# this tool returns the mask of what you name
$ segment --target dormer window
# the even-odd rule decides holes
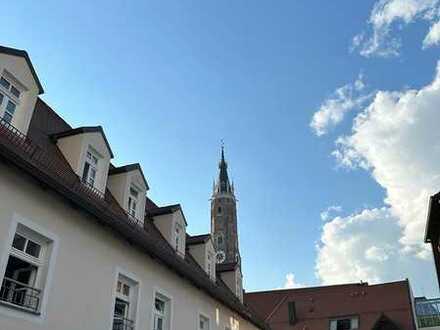
[[[99,157],[93,150],[89,148],[89,150],[87,151],[82,178],[83,182],[88,184],[93,187],[95,184],[96,177],[97,173]]]
[[[20,90],[6,79],[3,77],[1,77],[0,80],[0,85],[6,90],[12,94],[12,96],[16,98],[17,99],[19,99],[21,92]]]
[[[16,109],[16,104],[10,100],[7,99],[4,95],[0,93],[0,114],[2,114],[2,119],[8,123],[11,123]]]
[[[139,189],[132,185],[129,190],[128,209],[129,214],[133,217],[137,217],[136,216],[138,201],[139,193]]]
[[[180,243],[180,239],[182,230],[183,230],[182,226],[178,223],[176,223],[175,230],[175,250],[178,251],[179,251]]]
[[[18,99],[20,99],[21,91],[8,80],[2,76],[0,79],[0,114],[4,121],[11,123],[15,113],[17,106]]]
[[[207,273],[209,277],[212,277],[213,273],[213,272],[214,263],[213,265],[214,255],[210,250],[207,255]]]

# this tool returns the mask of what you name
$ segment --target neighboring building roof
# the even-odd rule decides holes
[[[388,319],[401,329],[409,330],[416,329],[413,311],[409,282],[403,281],[373,285],[366,283],[312,287],[245,293],[244,300],[262,320],[268,323],[272,330],[283,330],[288,328],[292,330],[327,330],[329,326],[329,320],[341,317],[358,316],[361,329],[371,329],[377,324],[383,322],[382,314],[385,314]],[[289,305],[293,301],[295,308],[295,321],[293,325],[289,324]]]
[[[191,236],[187,234],[186,239],[186,245],[193,245],[202,244],[206,243],[210,238],[211,240],[211,235],[209,234],[205,234],[193,236]]]
[[[235,271],[238,265],[238,263],[236,262],[231,262],[227,263],[222,263],[216,264],[216,272],[220,273],[223,272]]]
[[[0,160],[18,168],[38,183],[50,188],[60,196],[86,214],[90,215],[90,219],[111,229],[122,239],[126,240],[138,249],[191,283],[196,287],[232,310],[261,329],[267,329],[266,324],[259,319],[251,310],[240,301],[219,278],[214,283],[192,258],[190,254],[186,254],[184,259],[177,255],[153,223],[147,217],[143,225],[130,218],[107,189],[103,198],[85,185],[81,183],[80,178],[76,175],[50,137],[51,134],[61,133],[69,126],[58,116],[54,115],[54,111],[39,99],[30,124],[27,136],[0,126]],[[171,206],[160,208],[155,203],[148,199],[146,209],[149,213],[155,213],[157,209],[161,210],[172,209],[177,206]]]
[[[436,195],[431,196],[429,202],[427,222],[425,230],[425,239],[424,239],[426,243],[434,242],[439,240],[440,232],[440,193],[434,194]]]
[[[143,180],[147,188],[148,191],[149,189],[149,187],[146,179],[139,163],[133,163],[135,164],[131,164],[119,167],[114,167],[114,166],[109,169],[109,175],[115,175],[123,173],[126,173],[138,170],[141,174]]]
[[[180,204],[174,204],[172,205],[164,206],[146,210],[146,215],[150,217],[152,217],[169,214],[173,213],[179,210],[181,211],[185,223],[187,226],[187,222],[181,206]]]
[[[32,75],[36,83],[39,90],[39,94],[43,94],[44,90],[40,81],[38,77],[28,54],[26,51],[13,48],[6,47],[4,46],[0,46],[0,53],[1,53],[13,56],[23,57],[27,63],[31,72]]]
[[[113,153],[106,137],[103,129],[102,126],[92,126],[90,127],[79,127],[74,129],[70,129],[65,131],[53,134],[50,136],[55,142],[59,139],[66,137],[72,136],[85,133],[100,133],[102,136],[108,149],[111,156],[111,158],[115,158]]]

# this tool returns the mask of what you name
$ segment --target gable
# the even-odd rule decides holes
[[[40,82],[30,59],[26,51],[16,49],[7,47],[0,46],[0,62],[5,63],[7,67],[11,70],[16,72],[10,72],[15,76],[24,84],[28,83],[33,82],[33,86],[26,86],[30,89],[33,87],[37,90],[38,94],[43,94],[44,92],[43,88]]]

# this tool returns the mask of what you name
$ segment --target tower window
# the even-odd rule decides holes
[[[223,245],[224,240],[223,239],[223,234],[219,233],[217,237],[217,245],[219,246]]]
[[[217,213],[220,214],[222,213],[222,208],[219,206],[217,210]]]

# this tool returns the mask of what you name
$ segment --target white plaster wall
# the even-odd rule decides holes
[[[81,177],[83,173],[80,173],[80,162],[82,158],[81,155],[82,149],[83,139],[82,135],[75,135],[67,137],[58,140],[57,145],[63,154],[65,158],[73,170],[77,175]]]
[[[127,182],[128,178],[127,173],[121,173],[119,174],[109,175],[108,178],[107,182],[107,186],[112,194],[121,206],[122,207],[126,210],[128,208],[125,201],[126,197],[126,192],[128,184]]]
[[[238,276],[238,272],[236,269],[235,271],[223,272],[220,274],[221,278],[225,283],[231,290],[235,295],[236,291],[236,276]]]
[[[207,259],[206,252],[206,245],[204,244],[195,244],[189,246],[189,252],[193,257],[202,269],[207,270],[206,259]]]
[[[29,68],[25,59],[21,57],[4,54],[0,54],[0,74],[2,74],[5,69],[15,77],[20,83],[26,87],[27,91],[23,92],[20,98],[20,103],[15,112],[12,124],[26,135],[34,109],[37,98],[39,92],[38,87]]]
[[[172,240],[173,239],[172,232],[174,222],[173,219],[173,214],[166,214],[164,215],[155,216],[154,219],[154,223],[166,240],[173,246],[174,246]]]
[[[230,325],[233,317],[238,320],[240,330],[257,329],[251,324],[238,317],[231,311],[186,281],[119,238],[113,233],[97,224],[84,213],[67,205],[65,201],[49,190],[44,190],[22,174],[0,163],[0,260],[0,276],[3,276],[5,259],[9,248],[7,244],[13,217],[23,218],[54,234],[57,238],[57,254],[50,267],[52,278],[48,288],[48,299],[45,318],[38,317],[22,312],[15,312],[4,306],[0,306],[0,329],[17,330],[76,330],[80,329],[103,330],[111,330],[113,307],[113,294],[118,267],[132,274],[139,283],[140,293],[136,330],[151,329],[151,321],[154,290],[158,288],[172,299],[172,330],[187,330],[197,329],[198,315],[201,311],[211,318],[211,328],[224,330],[226,325]]]

